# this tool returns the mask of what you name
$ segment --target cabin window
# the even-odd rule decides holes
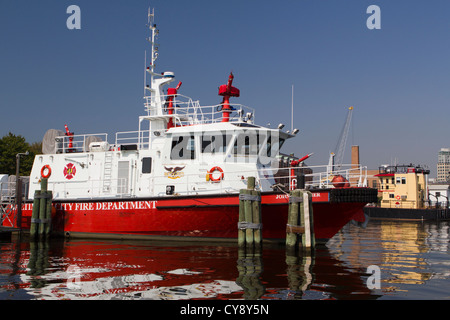
[[[260,136],[256,131],[248,131],[245,133],[239,134],[236,138],[233,149],[233,155],[257,156],[259,152],[261,146],[260,145],[261,141]]]
[[[406,178],[404,177],[402,177],[402,184],[406,184]]]
[[[209,153],[213,154],[218,153],[225,153],[227,149],[227,147],[232,138],[232,136],[219,133],[218,134],[210,133],[206,133],[201,136],[201,152],[204,153]]]
[[[172,139],[172,145],[170,159],[173,160],[178,160],[195,159],[195,140],[193,135],[188,136],[174,136]]]
[[[271,136],[273,135],[269,135],[267,139],[266,147],[267,151],[266,152],[268,157],[276,157],[278,154],[285,140],[280,138],[279,137],[278,135],[273,137]]]
[[[142,173],[144,174],[151,173],[152,158],[150,157],[144,157],[142,160]]]

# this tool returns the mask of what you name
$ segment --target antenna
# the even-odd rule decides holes
[[[146,95],[146,91],[147,79],[147,73],[146,69],[147,65],[147,52],[145,49],[144,58],[144,90],[143,88],[144,92],[144,96]]]
[[[148,24],[149,26],[153,24],[154,16],[154,9],[150,9],[150,6],[148,9]]]
[[[156,29],[156,25],[154,22],[155,15],[154,14],[154,9],[151,10],[149,7],[148,12],[148,26],[151,33],[151,37],[147,39],[151,44],[151,53],[150,66],[149,70],[152,74],[154,71],[154,66],[158,56],[158,52],[157,54],[158,49],[155,42],[156,38],[159,33],[160,32]]]

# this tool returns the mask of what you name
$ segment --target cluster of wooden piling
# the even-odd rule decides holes
[[[248,177],[247,189],[241,189],[239,196],[239,211],[238,234],[238,243],[239,247],[256,248],[260,248],[262,244],[262,234],[261,211],[261,192],[255,190],[255,177]]]
[[[296,189],[291,191],[289,199],[288,220],[286,230],[286,244],[287,250],[293,251],[299,249],[306,251],[311,250],[315,247],[314,225],[313,220],[312,195],[310,191]]]
[[[289,197],[288,219],[286,229],[286,249],[292,252],[297,250],[310,251],[315,247],[314,224],[313,219],[312,196],[311,192],[303,189],[291,190]],[[247,184],[247,189],[241,189],[239,196],[239,211],[238,234],[238,244],[240,248],[260,248],[262,244],[261,197],[261,192],[255,190],[255,177],[248,177]]]
[[[41,190],[35,190],[32,214],[30,230],[30,238],[34,239],[37,237],[41,238],[50,236],[51,230],[51,221],[52,199],[52,191],[47,191],[48,183],[48,179],[42,177],[41,182]]]

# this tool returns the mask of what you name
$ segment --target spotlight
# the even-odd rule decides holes
[[[280,130],[283,129],[285,125],[281,123],[278,125],[278,129]]]

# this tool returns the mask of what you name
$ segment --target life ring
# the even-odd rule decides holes
[[[41,169],[41,174],[42,178],[49,178],[51,175],[51,167],[48,165],[44,165]],[[45,175],[44,173],[46,169],[47,171],[47,172]]]
[[[208,176],[210,181],[217,182],[218,182],[224,178],[224,174],[222,169],[220,167],[216,166],[209,171],[208,172]],[[219,171],[221,173],[219,177],[214,179],[213,174],[215,171]]]
[[[397,195],[396,198],[398,200],[402,199],[401,198],[400,195]]]

